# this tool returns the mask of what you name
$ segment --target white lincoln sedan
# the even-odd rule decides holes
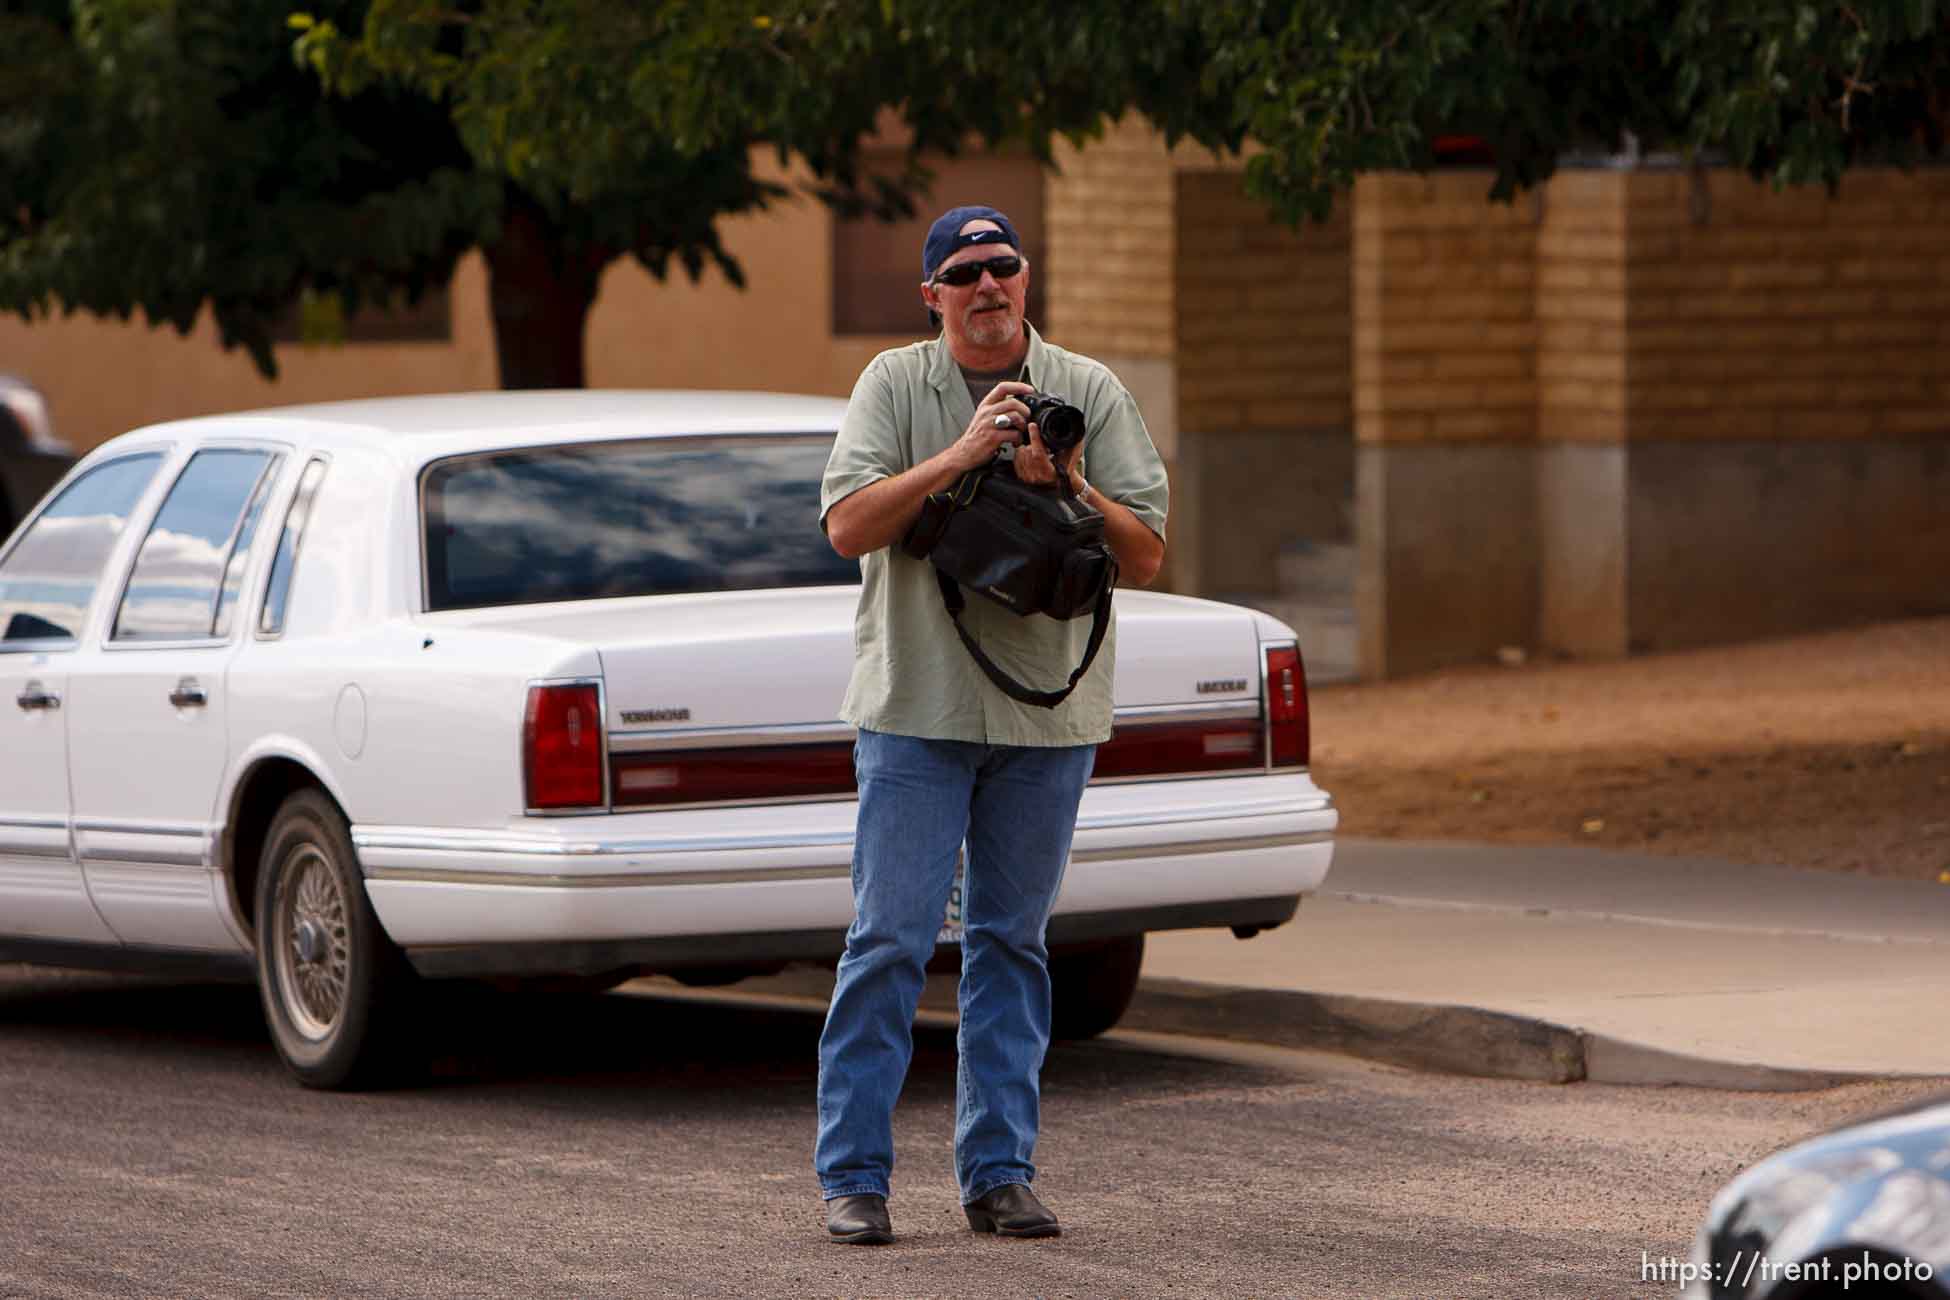
[[[410,398],[296,407],[162,424],[117,437],[81,460],[0,549],[0,960],[130,969],[226,971],[256,979],[277,1050],[302,1083],[343,1088],[379,1079],[412,1055],[415,988],[426,979],[577,976],[594,985],[655,971],[706,984],[838,955],[851,917],[852,731],[835,717],[850,666],[858,566],[835,555],[817,528],[817,490],[843,402],[763,394],[577,392]],[[1228,926],[1243,937],[1288,920],[1329,869],[1336,811],[1309,776],[1305,681],[1293,632],[1265,615],[1203,600],[1129,590],[1117,594],[1116,736],[1101,749],[1049,936],[1058,1034],[1082,1037],[1113,1025],[1134,992],[1146,930]],[[940,941],[951,955],[959,921],[952,901]]]

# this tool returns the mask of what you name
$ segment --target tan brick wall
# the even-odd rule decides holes
[[[1048,318],[1046,333],[1067,347],[1098,357],[1169,359],[1173,354],[1174,172],[1161,134],[1133,114],[1081,150],[1063,143],[1055,154],[1060,173],[1049,177],[1045,190],[1046,236],[1050,252],[1045,288]]]
[[[1617,442],[1625,438],[1627,410],[1626,277],[1626,174],[1612,171],[1560,172],[1542,196],[1543,219],[1538,229],[1536,287],[1538,436],[1545,441]]]
[[[1352,420],[1350,225],[1344,203],[1327,222],[1290,229],[1271,220],[1262,202],[1247,197],[1238,171],[1181,171],[1177,178],[1178,237],[1176,311],[1179,369],[1179,422],[1182,428],[1211,432],[1289,431],[1350,428]]]
[[[1629,433],[1632,438],[1874,438],[1950,431],[1950,261],[1950,171],[1871,169],[1851,173],[1833,198],[1817,188],[1777,192],[1736,172],[1643,172],[1625,176]]]
[[[1537,429],[1537,323],[1535,299],[1539,205],[1529,197],[1510,205],[1487,202],[1490,174],[1471,170],[1422,175],[1364,175],[1353,194],[1354,411],[1357,440],[1366,443],[1441,441],[1527,441]]]

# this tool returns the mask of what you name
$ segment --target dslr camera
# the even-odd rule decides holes
[[[1020,397],[1029,410],[1029,419],[1037,425],[1042,440],[1056,463],[1062,464],[1065,456],[1083,440],[1085,433],[1085,419],[1081,410],[1061,396],[1038,391]]]

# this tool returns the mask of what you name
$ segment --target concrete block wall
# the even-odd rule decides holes
[[[1352,408],[1351,224],[1344,204],[1326,221],[1291,229],[1272,220],[1262,202],[1246,196],[1242,171],[1181,166],[1176,179],[1178,230],[1175,295],[1181,468],[1198,486],[1196,533],[1185,573],[1193,589],[1210,594],[1265,595],[1279,591],[1278,563],[1282,548],[1301,541],[1350,542],[1353,493]]]
[[[1629,432],[1627,286],[1630,173],[1612,170],[1565,170],[1540,193],[1536,283],[1538,448],[1535,463],[1538,588],[1537,628],[1517,644],[1540,643],[1575,655],[1603,657],[1624,653],[1628,621],[1623,594],[1627,577],[1626,472],[1623,444]]]
[[[1359,510],[1356,591],[1361,676],[1375,679],[1489,656],[1505,645],[1530,643],[1536,624],[1537,588],[1533,454],[1539,419],[1537,283],[1540,205],[1530,197],[1511,205],[1488,203],[1489,173],[1471,170],[1430,174],[1363,176],[1353,193],[1353,373]]]
[[[1359,444],[1363,674],[1380,677],[1484,657],[1506,643],[1598,656],[1674,648],[1950,609],[1950,396],[1950,170],[1861,170],[1837,192],[1774,189],[1727,170],[1564,170],[1539,193],[1503,207],[1486,202],[1487,172],[1365,178],[1356,186],[1354,215],[1355,417]]]
[[[1636,172],[1627,178],[1627,568],[1621,601],[1627,614],[1623,651],[1670,649],[1874,619],[1950,611],[1950,382],[1950,170],[1854,171],[1833,195],[1819,189],[1779,191],[1731,171]]]

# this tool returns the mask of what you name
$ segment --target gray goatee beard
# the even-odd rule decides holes
[[[1000,312],[977,314],[969,321],[965,332],[971,342],[984,346],[994,346],[1011,342],[1017,337],[1020,329],[1020,320],[1013,314],[1005,310]]]

